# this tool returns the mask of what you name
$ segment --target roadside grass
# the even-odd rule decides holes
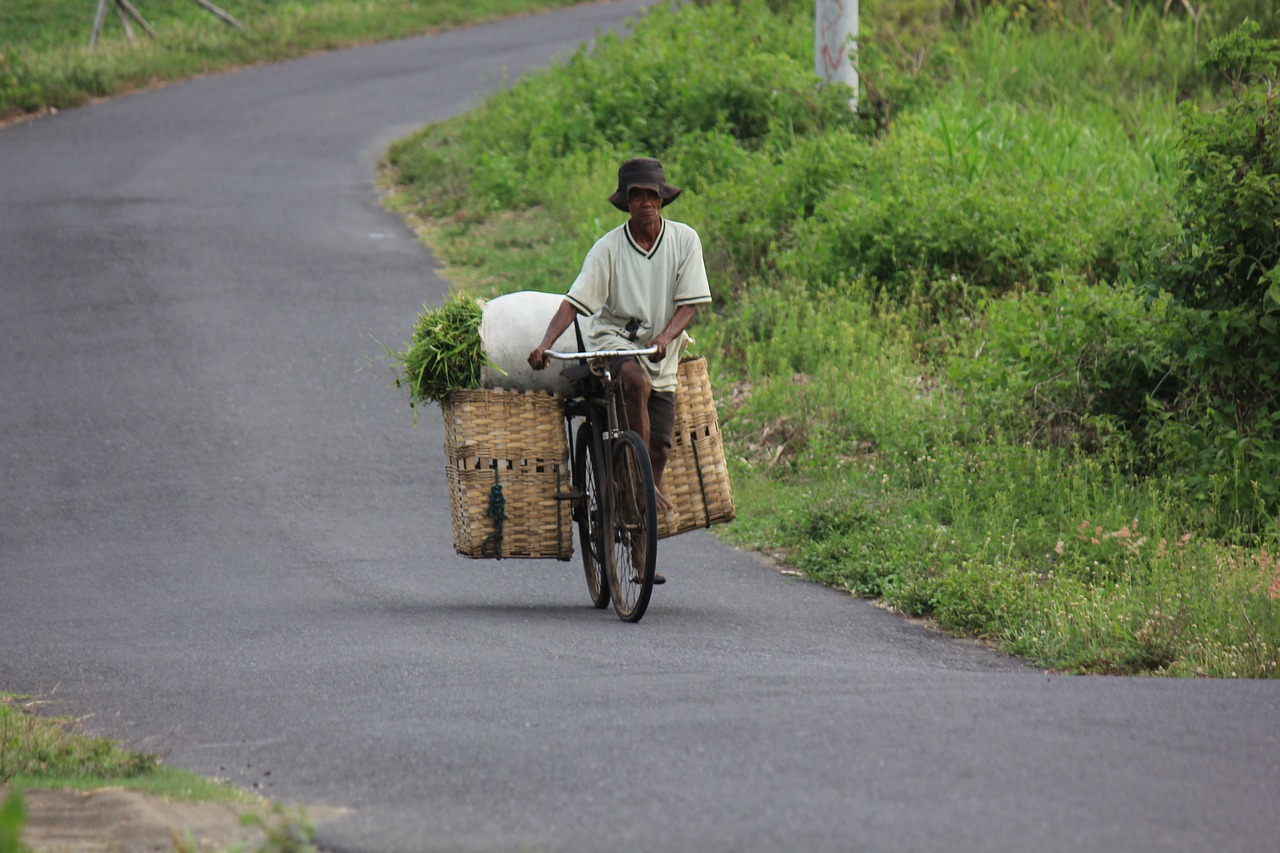
[[[80,0],[7,0],[0,4],[0,120],[77,106],[96,98],[242,66],[283,60],[315,52],[398,38],[571,4],[577,0],[475,0],[466,4],[439,0],[308,0],[221,0],[217,5],[244,25],[242,31],[231,27],[190,0],[136,0],[134,5],[157,33],[155,41],[134,26],[135,44],[130,44],[112,6],[96,49],[88,49],[97,4]]]
[[[802,569],[815,579],[989,642],[1049,669],[1084,673],[1251,678],[1280,677],[1280,520],[1238,466],[1205,467],[1205,485],[1163,464],[1139,443],[1144,402],[1165,375],[1179,316],[1165,295],[1147,298],[1129,284],[1148,247],[1166,242],[1176,227],[1169,213],[1179,166],[1176,100],[1213,100],[1193,62],[1198,34],[1189,22],[1144,10],[1039,31],[993,16],[964,27],[942,28],[907,70],[929,69],[930,81],[896,79],[880,65],[868,68],[881,92],[902,93],[879,129],[825,111],[823,90],[804,88],[810,49],[793,36],[812,27],[805,4],[740,2],[647,12],[628,39],[603,39],[594,50],[496,95],[471,114],[427,128],[392,147],[385,162],[390,204],[418,223],[456,285],[482,295],[525,289],[564,292],[594,238],[622,220],[604,201],[623,157],[655,153],[685,192],[670,213],[702,232],[717,303],[691,330],[713,371],[739,512],[722,535]],[[663,82],[665,53],[678,42],[686,57],[678,80]],[[617,103],[651,104],[630,119],[588,92],[606,90]],[[868,33],[882,32],[884,4],[863,6]],[[753,67],[771,68],[769,92],[756,93]],[[757,97],[770,103],[770,117],[752,111]],[[660,101],[645,100],[653,85],[670,93]],[[728,105],[708,122],[706,103]]]
[[[39,713],[40,701],[28,695],[0,693],[0,794],[0,830],[0,853],[26,853],[20,838],[27,819],[24,791],[39,789],[90,791],[105,788],[122,788],[176,801],[229,803],[262,807],[263,801],[230,784],[166,765],[154,754],[136,752],[111,739],[89,735],[84,730],[83,721],[69,716],[49,716]],[[261,830],[263,843],[253,848],[258,853],[304,853],[312,850],[313,829],[303,810],[274,804],[268,809],[259,808],[245,813],[240,823]],[[202,849],[190,835],[173,838],[173,851],[180,853]]]
[[[929,616],[947,631],[980,637],[1046,668],[1077,672],[1254,678],[1280,676],[1280,553],[1256,539],[1233,544],[1208,536],[1202,503],[1187,498],[1176,481],[1134,475],[1121,449],[1108,445],[1087,453],[1076,447],[1037,446],[997,422],[950,383],[929,374],[913,354],[911,314],[848,286],[823,291],[816,301],[766,288],[740,293],[741,309],[723,312],[701,327],[700,342],[716,353],[722,422],[731,450],[738,518],[725,532],[732,542],[772,554],[827,584],[882,601],[911,616]]]
[[[256,802],[254,798],[231,785],[166,765],[155,755],[130,751],[111,739],[85,735],[81,721],[69,716],[47,716],[37,713],[40,703],[31,696],[0,694],[0,783],[14,788],[87,789],[106,787],[121,787],[185,801]]]

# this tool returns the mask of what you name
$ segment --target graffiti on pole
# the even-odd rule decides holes
[[[855,67],[857,49],[856,44],[858,29],[858,0],[815,0],[815,70],[819,77],[830,82],[841,83],[850,87],[852,91],[850,105],[856,111],[858,80]]]

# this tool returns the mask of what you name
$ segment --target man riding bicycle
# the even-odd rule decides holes
[[[662,217],[661,209],[679,196],[682,190],[667,183],[661,162],[650,157],[627,160],[619,167],[617,189],[607,200],[630,216],[628,220],[599,239],[586,256],[581,271],[552,319],[540,344],[527,356],[531,368],[541,371],[549,362],[547,351],[580,313],[589,317],[585,325],[586,346],[589,350],[658,349],[647,358],[621,357],[614,369],[622,378],[627,424],[641,436],[649,451],[661,509],[670,505],[660,493],[674,426],[674,395],[681,352],[688,335],[684,334],[699,305],[712,301],[699,236],[691,226]],[[654,584],[666,581],[657,573]]]

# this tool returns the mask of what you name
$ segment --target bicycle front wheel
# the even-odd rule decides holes
[[[573,486],[580,496],[575,509],[582,559],[589,595],[596,609],[603,609],[608,605],[610,596],[605,567],[612,552],[607,547],[605,508],[600,486],[604,470],[599,432],[586,420],[578,427],[574,453]]]
[[[633,431],[624,431],[612,443],[612,475],[609,491],[609,512],[612,529],[611,535],[612,557],[607,564],[610,591],[615,611],[620,618],[629,622],[639,621],[647,608],[652,591],[657,547],[657,525],[656,498],[651,461],[647,449],[638,434]]]

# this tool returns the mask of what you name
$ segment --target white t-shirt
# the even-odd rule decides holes
[[[684,223],[663,219],[659,236],[648,252],[638,247],[626,222],[601,237],[587,254],[582,269],[566,297],[582,313],[591,315],[585,326],[588,349],[640,349],[665,328],[679,306],[712,301],[699,237],[695,230]],[[643,357],[638,360],[648,369],[655,391],[674,391],[680,356],[687,335],[672,343],[664,360],[656,364]]]

